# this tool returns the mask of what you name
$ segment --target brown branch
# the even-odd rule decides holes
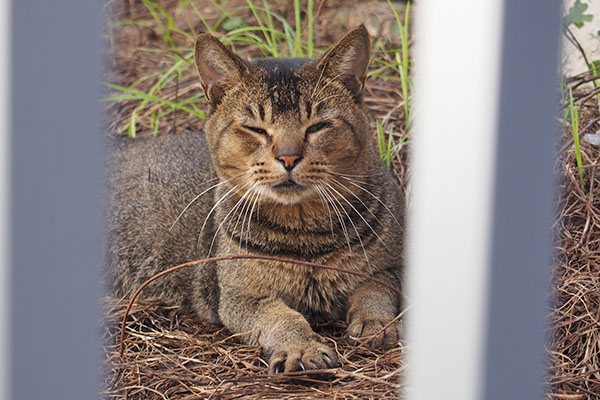
[[[600,94],[600,87],[599,87],[592,90],[586,94],[581,96],[578,98],[574,100],[574,102],[578,102],[581,104],[583,104],[588,100],[598,94]]]
[[[154,281],[168,274],[187,267],[195,266],[211,262],[215,262],[228,260],[249,259],[274,261],[323,269],[331,270],[357,276],[362,278],[379,284],[389,289],[401,297],[405,296],[401,291],[385,282],[378,279],[359,272],[322,264],[273,256],[261,255],[231,255],[229,256],[215,257],[193,261],[178,265],[165,270],[153,276],[144,282],[135,292],[131,298],[125,311],[122,321],[121,328],[119,357],[122,357],[124,352],[124,344],[126,324],[127,318],[135,300],[144,288]]]

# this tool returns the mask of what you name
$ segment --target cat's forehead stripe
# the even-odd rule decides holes
[[[312,112],[312,104],[309,102],[307,102],[305,103],[306,119],[310,119]]]
[[[272,111],[276,114],[284,113],[293,110],[298,110],[299,106],[299,99],[301,95],[301,91],[299,87],[300,80],[296,74],[300,67],[311,59],[293,58],[268,58],[266,59],[260,59],[255,61],[256,64],[261,66],[265,71],[263,82],[267,89],[266,93],[272,107]]]

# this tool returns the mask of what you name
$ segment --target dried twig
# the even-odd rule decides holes
[[[249,259],[281,262],[291,264],[308,266],[314,268],[326,269],[357,276],[362,278],[379,284],[396,293],[398,296],[403,297],[403,293],[387,283],[371,276],[359,272],[322,264],[273,256],[261,255],[231,255],[229,256],[215,257],[193,261],[178,265],[167,269],[155,275],[147,280],[135,291],[130,300],[123,316],[121,330],[120,349],[119,356],[122,356],[124,351],[124,341],[127,318],[135,300],[144,288],[154,281],[168,274],[187,267],[196,266],[207,263],[229,260]],[[385,326],[383,330],[390,326],[391,322]]]

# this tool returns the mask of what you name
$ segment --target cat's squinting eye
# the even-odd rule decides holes
[[[327,122],[320,122],[309,127],[306,131],[306,135],[317,132],[327,127],[331,127],[331,123]]]
[[[250,126],[244,126],[245,129],[252,131],[259,134],[268,136],[268,135],[267,131],[261,128]]]

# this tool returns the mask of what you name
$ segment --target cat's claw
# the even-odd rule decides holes
[[[356,318],[349,324],[346,334],[346,338],[351,344],[356,345],[360,342],[365,341],[370,344],[373,348],[389,348],[397,344],[401,336],[401,326],[400,322],[396,322],[384,329],[390,321],[388,319],[375,317],[366,319]]]
[[[276,364],[275,364],[273,368],[273,373],[278,374],[283,372],[284,368],[284,364],[281,362]]]
[[[270,359],[270,372],[275,373],[327,369],[334,367],[338,365],[337,357],[335,351],[322,342],[314,340],[310,340],[307,342],[289,345],[284,348],[275,351]]]

